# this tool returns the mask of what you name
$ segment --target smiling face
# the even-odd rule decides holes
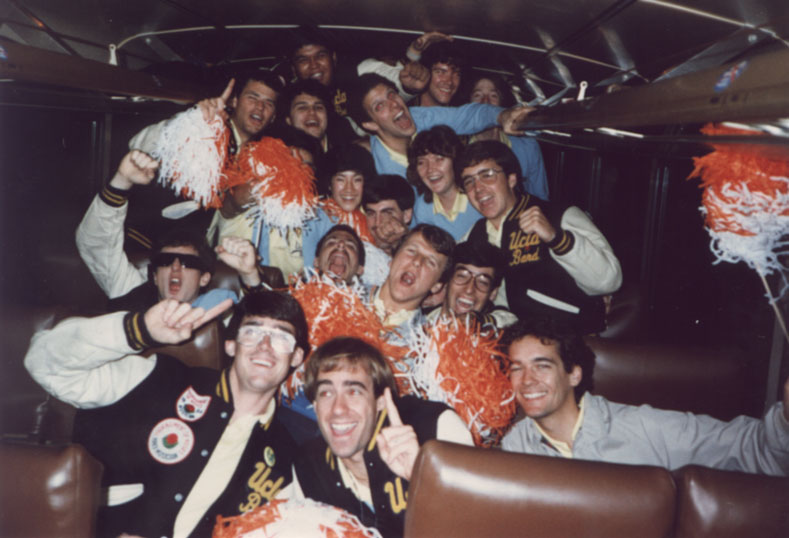
[[[328,120],[326,104],[318,97],[303,93],[295,97],[292,102],[288,117],[286,119],[287,123],[317,139],[322,139],[326,132]]]
[[[352,366],[345,361],[340,361],[337,368],[328,372],[320,372],[317,377],[316,392],[314,406],[320,431],[335,456],[357,462],[362,461],[365,448],[374,434],[376,423],[376,416],[384,407],[383,396],[375,398],[372,377],[362,366]]]
[[[382,287],[382,297],[385,302],[390,302],[389,306],[397,309],[411,310],[417,307],[428,294],[438,292],[442,285],[439,281],[447,261],[447,257],[437,251],[419,232],[411,235],[400,247],[391,261],[389,274]]]
[[[426,94],[428,105],[433,106],[448,106],[458,89],[460,84],[460,71],[456,66],[440,62],[434,64],[431,69],[431,75]]]
[[[578,411],[573,388],[580,383],[582,372],[579,366],[575,365],[570,373],[566,372],[555,343],[543,344],[541,340],[533,336],[527,336],[514,342],[509,349],[509,356],[513,363],[511,369],[510,378],[516,399],[526,415],[538,421],[559,419],[573,424]]]
[[[377,247],[387,252],[391,251],[394,247],[407,232],[408,226],[412,217],[413,209],[401,210],[396,201],[391,199],[373,203],[369,203],[364,206],[368,227]],[[394,235],[390,233],[392,220],[399,222],[402,226],[402,233]]]
[[[403,100],[395,90],[384,84],[379,84],[371,89],[364,98],[362,104],[372,121],[362,122],[362,127],[377,134],[386,142],[396,139],[407,140],[416,132],[416,127],[407,106]]]
[[[352,280],[353,276],[362,274],[364,268],[359,265],[359,256],[358,245],[354,237],[345,230],[336,230],[331,232],[324,238],[314,262],[316,268],[321,272],[329,275],[336,280],[341,280],[349,284]]]
[[[330,52],[324,45],[304,45],[295,51],[293,58],[293,65],[296,76],[301,80],[312,79],[316,80],[325,86],[330,86],[333,81],[333,75],[336,62],[336,55]]]
[[[472,90],[470,102],[477,103],[489,104],[497,106],[501,106],[502,95],[491,80],[486,78],[482,78],[477,81]]]
[[[493,267],[479,267],[474,265],[458,263],[449,282],[446,296],[444,302],[444,309],[452,312],[456,317],[471,312],[481,312],[488,300],[494,300],[498,289],[493,289],[492,284],[495,273]]]
[[[230,371],[231,385],[234,391],[234,397],[238,398],[241,394],[249,394],[266,395],[274,393],[287,376],[291,367],[296,367],[302,362],[303,350],[295,347],[295,328],[291,323],[262,316],[247,316],[242,320],[236,340],[225,341],[225,349],[228,355],[234,358]]]
[[[448,157],[432,153],[428,153],[417,157],[416,163],[416,171],[422,181],[427,187],[431,191],[437,195],[441,195],[456,189],[454,178],[453,161]]]
[[[492,159],[487,159],[477,164],[464,168],[461,176],[467,196],[473,207],[498,228],[502,220],[514,205],[516,200],[514,189],[517,182],[516,174],[505,175],[498,164]],[[486,171],[494,171],[494,176],[489,180],[483,180],[478,174]],[[475,178],[470,186],[466,186],[465,178]]]
[[[364,184],[364,176],[355,170],[347,170],[339,172],[332,176],[330,188],[331,196],[344,211],[350,212],[358,209],[361,204]]]
[[[231,118],[244,143],[258,134],[270,124],[275,118],[277,93],[261,81],[249,80],[238,96],[233,98],[230,103],[233,110]]]
[[[211,274],[207,272],[202,272],[198,269],[186,267],[179,259],[175,259],[170,265],[162,266],[156,268],[153,279],[159,295],[159,299],[175,299],[181,302],[191,303],[198,297],[200,288],[207,285],[211,279]],[[177,246],[163,247],[159,252],[164,253],[184,254],[192,256],[198,256],[198,252],[193,246]]]

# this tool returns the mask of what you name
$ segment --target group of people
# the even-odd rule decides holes
[[[537,142],[516,129],[529,108],[518,106],[498,76],[472,76],[446,36],[431,32],[414,41],[396,66],[370,59],[350,70],[338,64],[336,50],[318,34],[306,32],[291,57],[294,81],[289,84],[265,71],[236,77],[220,96],[197,103],[206,121],[219,116],[230,129],[229,158],[264,135],[280,138],[298,159],[312,169],[324,196],[304,228],[282,231],[252,211],[250,186],[240,185],[225,194],[207,229],[174,229],[155,238],[147,270],[134,266],[123,249],[129,190],[153,182],[159,165],[153,157],[159,125],[135,135],[115,175],[95,198],[76,232],[80,255],[110,300],[110,314],[93,318],[72,318],[34,336],[25,362],[32,376],[52,394],[78,408],[73,435],[104,463],[107,497],[98,517],[100,536],[206,536],[218,517],[247,513],[276,498],[312,499],[342,508],[385,536],[402,535],[409,480],[420,445],[430,438],[473,445],[467,424],[447,405],[397,393],[396,375],[382,350],[358,337],[338,336],[314,348],[308,339],[312,323],[297,300],[283,287],[286,278],[317,278],[354,291],[387,330],[391,342],[408,343],[408,334],[440,319],[460,319],[504,334],[505,371],[524,416],[500,442],[504,450],[676,468],[691,463],[774,474],[789,474],[789,381],[783,399],[762,421],[743,417],[730,423],[684,414],[616,404],[586,392],[595,359],[580,337],[605,327],[604,296],[617,291],[622,279],[619,263],[605,237],[581,209],[549,202],[546,176]],[[199,327],[217,318],[226,318],[224,349],[231,365],[220,371],[189,367],[165,355],[140,356],[148,348],[187,341]],[[217,257],[239,275],[241,293],[209,287]],[[282,384],[300,366],[304,372],[302,406],[281,399]]]

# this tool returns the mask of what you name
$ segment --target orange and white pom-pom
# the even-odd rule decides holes
[[[300,500],[273,500],[262,506],[244,514],[226,518],[219,515],[212,534],[213,538],[301,538],[305,537],[326,538],[382,538],[377,529],[365,527],[357,517],[339,508],[308,499]]]
[[[407,352],[406,348],[389,343],[386,338],[387,332],[375,313],[361,300],[365,292],[361,283],[349,286],[344,283],[336,283],[326,275],[319,276],[312,270],[307,270],[307,281],[296,281],[291,286],[290,293],[301,305],[308,323],[310,345],[315,349],[332,338],[343,336],[359,338],[379,349],[392,365],[401,361]],[[282,386],[283,394],[291,400],[295,397],[303,385],[304,369],[309,357],[286,380]]]
[[[499,336],[490,331],[483,332],[480,324],[475,322],[465,323],[453,318],[440,318],[425,326],[424,336],[417,336],[410,358],[414,360],[409,380],[417,395],[426,399],[445,403],[453,408],[469,427],[475,442],[479,446],[490,446],[496,444],[509,426],[516,411],[513,391],[507,375],[501,370],[499,359],[504,356],[498,348]]]
[[[201,111],[196,106],[188,110],[178,114],[166,122],[159,135],[152,156],[160,161],[159,180],[162,184],[170,184],[172,188],[186,197],[196,201],[203,207],[219,207],[221,203],[219,197],[222,188],[223,172],[227,155],[227,147],[230,134],[229,130],[222,120],[218,117],[209,123],[206,122]]]
[[[320,199],[319,205],[324,211],[335,223],[347,225],[356,231],[362,241],[371,242],[375,242],[367,224],[367,218],[360,210],[348,211],[344,210],[332,197]]]
[[[786,237],[789,230],[789,160],[764,153],[756,146],[716,144],[714,151],[702,157],[694,158],[695,167],[689,178],[700,176],[704,190],[701,209],[711,240],[711,248],[716,258],[716,263],[723,261],[734,263],[743,261],[761,274],[782,273],[785,269],[779,259],[789,246],[789,241]],[[701,129],[705,134],[720,135],[753,135],[757,132],[709,125]]]
[[[318,200],[314,174],[310,167],[292,155],[291,151],[280,139],[264,138],[259,141],[246,143],[239,152],[233,167],[226,171],[227,180],[224,184],[225,188],[247,183],[251,183],[251,192],[260,215],[268,225],[283,231],[301,228],[306,220],[314,218]]]

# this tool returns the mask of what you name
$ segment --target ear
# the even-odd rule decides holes
[[[337,55],[335,51],[333,54],[332,52],[332,61],[334,66],[338,65],[337,64]]]
[[[572,369],[569,375],[570,386],[574,387],[578,386],[582,379],[582,370],[580,366],[576,365]]]
[[[430,294],[435,294],[439,292],[443,288],[444,284],[443,282],[437,282],[437,283],[433,285],[430,289]]]
[[[515,191],[514,190],[518,182],[518,178],[516,174],[510,174],[507,179],[508,184],[511,190]]]
[[[296,348],[291,358],[290,366],[294,368],[298,367],[302,363],[304,356],[304,351],[300,348]]]
[[[386,403],[385,398],[383,394],[381,394],[376,400],[376,412],[378,413],[382,411],[386,408]]]
[[[290,117],[289,116],[285,118],[285,121],[287,125],[292,126],[292,122]]]
[[[206,272],[201,275],[199,282],[199,285],[201,288],[206,286],[210,283],[212,275],[211,273],[207,272]]]
[[[404,224],[409,225],[411,222],[413,213],[413,209],[408,209],[404,211],[403,210],[403,214]]]
[[[361,276],[363,274],[364,270],[364,266],[362,265],[360,265],[357,270],[356,274],[357,276]]]
[[[380,130],[379,126],[375,122],[371,121],[364,121],[366,122],[362,122],[361,127],[366,130],[370,132],[375,133],[377,134]]]
[[[317,256],[314,259],[313,266],[315,269],[319,269],[319,260]]]
[[[238,99],[237,96],[233,96],[228,102],[230,108],[234,109],[237,107],[237,103]]]
[[[226,340],[224,344],[225,351],[229,357],[235,357],[236,349],[236,344],[235,340]]]

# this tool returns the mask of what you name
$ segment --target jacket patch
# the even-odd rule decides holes
[[[203,417],[210,403],[211,399],[210,395],[203,396],[199,394],[190,385],[180,396],[177,402],[176,409],[178,417],[188,422],[194,422]]]
[[[182,462],[190,453],[194,446],[195,439],[192,429],[184,422],[175,418],[170,418],[160,421],[152,430],[148,439],[148,449],[152,458],[159,463],[170,465]]]

